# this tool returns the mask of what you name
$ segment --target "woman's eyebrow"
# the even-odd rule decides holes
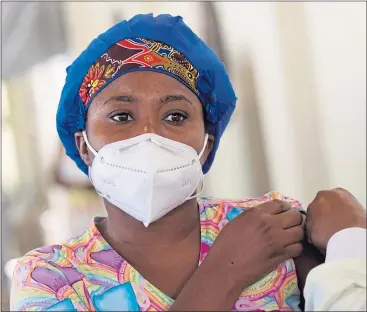
[[[187,98],[183,95],[168,95],[161,98],[161,102],[165,104],[166,103],[177,101],[185,101],[190,104],[192,105],[192,102]]]
[[[135,98],[131,96],[122,95],[120,96],[115,96],[111,97],[104,102],[104,104],[106,104],[111,101],[120,102],[131,103],[135,101],[136,100]]]
[[[166,96],[165,96],[160,99],[161,103],[165,104],[168,103],[176,101],[185,101],[190,104],[192,105],[192,103],[188,98],[183,95],[168,95]],[[121,95],[119,96],[113,96],[106,100],[103,104],[107,104],[107,103],[112,101],[117,102],[132,103],[136,101],[136,98],[132,97],[134,96]]]

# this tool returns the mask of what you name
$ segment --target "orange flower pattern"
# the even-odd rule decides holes
[[[87,75],[85,76],[82,84],[79,91],[79,94],[82,99],[83,103],[85,103],[103,86],[106,82],[106,80],[101,79],[105,71],[105,66],[103,65],[101,66],[99,62],[98,62],[93,65],[92,65],[88,71]]]

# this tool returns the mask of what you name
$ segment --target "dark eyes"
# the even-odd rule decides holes
[[[183,112],[175,112],[165,115],[167,116],[162,119],[170,123],[176,125],[182,124],[188,117],[186,116],[188,115]],[[134,120],[134,116],[130,113],[126,112],[120,112],[122,113],[117,113],[110,117],[111,118],[115,121],[119,123],[126,123]]]
[[[182,123],[187,119],[187,115],[183,113],[177,112],[173,112],[175,113],[171,113],[164,118],[164,120],[174,124],[178,124]]]
[[[114,121],[121,122],[128,122],[133,120],[134,119],[132,115],[129,113],[124,112],[122,113],[118,113],[116,114],[111,117]]]

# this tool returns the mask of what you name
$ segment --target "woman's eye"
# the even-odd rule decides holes
[[[164,120],[172,123],[177,124],[181,123],[187,119],[187,118],[188,117],[181,113],[171,113],[173,114],[169,114]]]
[[[133,120],[133,116],[132,118],[131,114],[127,113],[120,113],[116,114],[111,117],[114,121],[121,122],[126,122],[131,121]]]

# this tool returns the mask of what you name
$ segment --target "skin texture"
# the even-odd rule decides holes
[[[306,222],[306,226],[309,242],[318,248],[321,253],[325,254],[328,242],[334,234],[344,229],[354,227],[366,228],[366,211],[362,205],[354,196],[347,191],[341,188],[336,189],[320,191],[312,202],[308,208],[308,214]]]
[[[216,259],[221,259],[220,267],[228,267],[231,278],[240,288],[248,283],[253,283],[265,272],[269,272],[280,263],[288,259],[299,256],[303,248],[301,242],[304,236],[304,231],[302,225],[302,216],[298,211],[294,210],[290,204],[279,200],[274,200],[260,205],[240,215],[229,223],[223,229],[210,250],[207,257],[213,257]],[[246,243],[246,248],[238,248],[238,242]],[[249,265],[251,265],[251,270],[247,270]],[[231,239],[234,237],[238,238],[235,240]]]
[[[172,298],[176,300],[171,310],[230,310],[243,289],[286,259],[299,256],[302,250],[303,231],[301,226],[302,218],[298,211],[289,211],[289,205],[278,201],[270,202],[263,207],[242,215],[229,223],[219,235],[203,264],[197,269],[200,247],[200,223],[196,199],[186,202],[146,228],[143,224],[105,200],[105,204],[108,217],[97,225],[103,236],[116,252],[125,258],[149,281]],[[205,129],[202,105],[196,95],[175,79],[164,74],[138,71],[125,74],[118,78],[98,94],[92,102],[87,115],[86,129],[89,142],[96,151],[105,145],[113,142],[130,138],[146,133],[153,133],[191,146],[199,153],[204,145]],[[85,163],[90,167],[94,157],[87,147],[80,131],[74,137],[81,156]],[[212,148],[213,136],[209,140],[201,160],[203,165]],[[250,242],[247,237],[254,237]],[[253,252],[248,253],[249,247]]]

